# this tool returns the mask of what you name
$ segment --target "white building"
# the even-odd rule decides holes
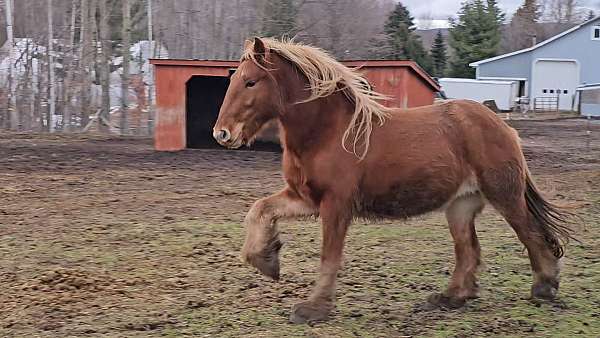
[[[600,83],[600,16],[598,16],[529,48],[472,63],[471,66],[476,68],[476,79],[481,80],[494,80],[517,81],[519,85],[519,96],[528,97],[532,107],[539,105],[555,105],[561,110],[575,110],[579,107],[577,88],[583,85]]]

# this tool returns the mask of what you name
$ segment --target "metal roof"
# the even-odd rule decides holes
[[[600,19],[600,16],[596,16],[596,17],[565,31],[531,47],[519,50],[509,53],[490,58],[468,64],[472,67],[476,67],[482,64],[513,56],[516,55],[529,52],[550,43],[563,37],[583,27]]]
[[[154,65],[177,66],[186,66],[209,67],[219,67],[234,68],[239,65],[239,61],[215,60],[210,60],[188,59],[150,59],[150,63]]]
[[[414,61],[404,60],[347,60],[345,61],[341,61],[346,67],[355,67],[359,69],[363,67],[405,67],[409,68],[429,86],[436,91],[440,90],[439,84],[416,63]],[[232,68],[237,68],[239,65],[239,61],[223,60],[210,60],[188,59],[150,59],[150,63],[157,66],[180,66],[203,67]]]
[[[507,81],[499,80],[483,80],[464,78],[442,78],[438,80],[441,82],[466,83],[488,84],[492,84],[512,85],[515,81],[511,80],[505,80]]]
[[[593,84],[589,84],[581,85],[576,88],[577,91],[581,91],[590,90],[600,89],[600,83],[595,83]]]

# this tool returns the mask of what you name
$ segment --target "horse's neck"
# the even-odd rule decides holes
[[[287,150],[301,156],[321,148],[328,142],[332,141],[341,142],[341,138],[350,120],[353,106],[340,91],[327,97],[301,103],[310,96],[310,90],[307,90],[308,80],[303,74],[288,62],[276,56],[274,60],[276,70],[275,75],[280,86],[284,109],[279,118],[283,130],[282,141]]]
[[[352,108],[351,104],[342,93],[336,93],[328,97],[319,99],[305,103],[288,105],[286,111],[280,118],[281,126],[283,129],[284,146],[289,150],[300,156],[323,147],[324,144],[332,141],[341,142],[341,138],[350,120]]]

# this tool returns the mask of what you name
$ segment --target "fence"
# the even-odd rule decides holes
[[[559,98],[558,96],[555,96],[551,97],[535,97],[534,100],[534,104],[533,108],[535,112],[558,112],[559,110]]]

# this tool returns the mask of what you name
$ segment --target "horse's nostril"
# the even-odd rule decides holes
[[[213,135],[216,140],[220,142],[228,142],[231,136],[230,132],[226,129],[222,129],[218,131],[215,131]]]

